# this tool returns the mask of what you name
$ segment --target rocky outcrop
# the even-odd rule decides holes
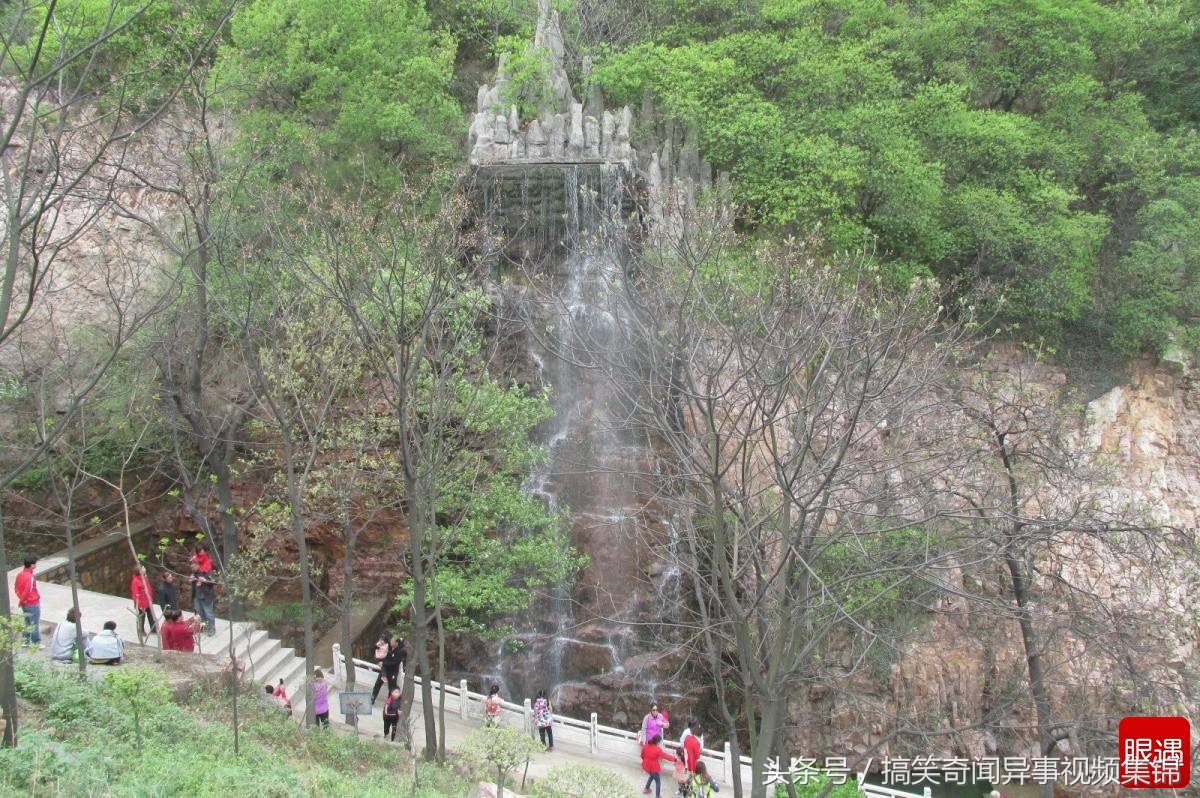
[[[499,61],[495,83],[479,86],[469,134],[470,164],[475,165],[558,162],[595,162],[621,164],[630,169],[635,164],[637,155],[630,143],[632,113],[628,106],[614,112],[601,108],[594,113],[585,113],[584,103],[576,100],[565,67],[565,51],[558,12],[550,10],[547,0],[542,0],[536,33],[526,57],[545,59],[549,86],[545,96],[549,99],[533,120],[523,125],[508,95],[512,80],[504,57]]]

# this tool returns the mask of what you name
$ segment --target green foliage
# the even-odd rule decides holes
[[[630,785],[628,779],[608,770],[597,767],[584,765],[575,767],[556,767],[551,769],[533,785],[530,798],[635,798],[635,791]]]
[[[936,560],[937,538],[921,528],[907,528],[842,537],[823,548],[815,567],[826,583],[834,586],[834,594],[842,597],[841,611],[859,623],[894,624],[911,617],[919,607],[913,605],[930,591],[922,576],[929,562]]]
[[[171,99],[194,63],[201,72],[211,63],[223,29],[222,23],[230,4],[225,0],[199,0],[183,3],[170,0],[62,0],[57,3],[14,3],[13,10],[24,18],[6,20],[25,35],[12,54],[17,67],[25,74],[41,76],[63,63],[64,86],[97,96],[102,106],[126,108],[141,113],[154,110]],[[45,25],[53,7],[44,43],[38,48],[37,32]]]
[[[551,80],[550,53],[543,48],[534,48],[526,41],[518,37],[504,37],[499,42],[509,80],[502,90],[501,99],[504,108],[516,105],[521,122],[527,122],[537,117],[543,108],[552,108],[556,99]]]
[[[825,787],[829,777],[822,775],[811,774],[806,777],[798,779],[794,787],[797,798],[818,798]],[[832,785],[824,798],[859,798],[861,794],[852,776],[847,778],[844,783]],[[774,798],[790,798],[786,785],[780,784],[775,786]]]
[[[169,689],[160,673],[144,666],[126,666],[110,672],[104,678],[103,689],[118,700],[119,704],[129,710],[133,717],[138,751],[142,748],[141,718],[156,708],[167,703],[170,697]]]
[[[240,128],[256,152],[268,148],[274,169],[311,168],[314,153],[336,162],[365,153],[381,158],[410,157],[419,160],[450,152],[462,117],[448,92],[455,47],[449,37],[433,31],[423,3],[412,1],[353,0],[332,4],[318,0],[253,0],[242,7],[232,21],[232,44],[223,50],[219,70],[222,84],[235,91],[239,105],[247,109]]]
[[[534,754],[543,750],[539,742],[523,731],[508,726],[500,725],[479,728],[471,733],[463,742],[460,750],[465,764],[480,777],[493,779],[502,790],[506,784],[509,772],[523,764]]]
[[[115,688],[108,680],[134,670],[119,666],[100,684],[80,682],[75,675],[39,661],[18,659],[18,695],[33,704],[36,712],[27,715],[19,749],[0,749],[0,795],[190,795],[218,798],[233,796],[301,797],[317,794],[339,798],[382,798],[400,793],[423,798],[444,798],[465,794],[466,786],[452,772],[427,765],[421,772],[421,786],[413,789],[406,775],[405,755],[396,748],[326,730],[302,731],[295,722],[266,711],[251,699],[240,706],[243,728],[239,755],[234,757],[228,719],[228,698],[207,685],[197,711],[187,711],[156,691],[165,686],[158,674],[132,677],[130,687]],[[138,752],[130,718],[129,689],[141,700],[145,755]]]
[[[670,115],[697,123],[705,156],[733,177],[734,194],[749,221],[769,230],[817,231],[829,250],[865,248],[877,254],[894,286],[928,274],[992,297],[991,310],[1026,337],[1051,342],[1086,331],[1127,354],[1159,349],[1191,322],[1192,231],[1184,222],[1193,213],[1200,163],[1188,153],[1195,134],[1182,135],[1177,126],[1196,122],[1195,86],[1181,77],[1197,65],[1197,0],[1177,0],[1156,4],[1045,0],[888,3],[883,0],[771,0],[756,7],[716,0],[699,4],[656,0],[656,37],[606,58],[593,75],[616,102],[638,103],[649,89]]]

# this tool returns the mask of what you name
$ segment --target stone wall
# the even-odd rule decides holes
[[[76,546],[76,572],[79,586],[86,590],[118,596],[128,596],[133,563],[126,534],[123,529],[117,529]],[[146,520],[132,524],[131,533],[135,550],[152,562],[157,554],[159,535],[153,522]],[[45,571],[40,577],[43,581],[65,585],[70,584],[67,554],[64,550],[44,559],[62,559],[61,563]],[[187,590],[181,590],[181,598],[186,599]]]

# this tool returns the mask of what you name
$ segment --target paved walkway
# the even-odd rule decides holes
[[[555,752],[536,754],[530,761],[528,776],[531,780],[543,777],[554,767],[598,766],[622,775],[639,794],[645,780],[639,761],[631,757],[629,761],[616,761],[603,755],[592,754],[585,748],[556,740]],[[80,589],[79,598],[84,629],[89,632],[98,632],[108,620],[116,621],[119,634],[129,647],[137,645],[136,615],[130,598],[97,593]],[[48,656],[49,638],[47,631],[65,619],[67,611],[73,604],[69,586],[39,581],[43,644],[42,656]],[[457,748],[470,733],[482,724],[476,719],[461,720],[457,712],[446,711],[447,747],[452,750]],[[204,653],[223,654],[227,652],[229,624],[218,617],[216,636],[201,638]],[[360,736],[377,739],[382,745],[382,718],[378,711],[375,715],[362,719]],[[423,751],[424,732],[418,703],[414,708],[413,722],[414,736]],[[12,590],[16,574],[22,569],[16,568],[6,575],[13,609],[17,611],[17,600]],[[332,726],[352,734],[354,729],[340,720],[341,715],[331,712]],[[38,561],[37,572],[60,565],[54,557]],[[669,784],[670,776],[668,771],[664,776],[664,795],[673,795],[674,786]],[[298,684],[290,684],[294,695],[298,694],[303,688]],[[151,636],[148,641],[151,648],[157,647],[157,636]],[[521,774],[517,773],[514,788],[520,787]],[[335,694],[331,694],[332,709],[337,710]],[[375,706],[381,711],[382,699]]]

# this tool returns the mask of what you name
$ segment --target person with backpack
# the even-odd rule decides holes
[[[716,783],[710,776],[707,771],[706,765],[702,761],[697,763],[691,782],[692,794],[693,798],[711,798],[712,795],[719,792],[719,787]]]
[[[498,726],[501,708],[501,699],[499,695],[500,688],[498,684],[493,684],[491,687],[487,696],[484,700],[484,726]]]
[[[395,688],[389,694],[384,704],[383,715],[384,739],[394,741],[399,722],[402,699],[400,688]]]
[[[552,708],[544,690],[539,690],[532,707],[533,717],[538,730],[540,740],[548,752],[552,752],[554,748],[553,735],[553,719]]]
[[[650,785],[654,784],[656,798],[661,798],[661,761],[675,763],[676,757],[662,748],[661,749],[662,738],[661,734],[656,734],[643,746],[641,755],[643,771],[649,774],[643,792],[645,794],[651,794]]]

